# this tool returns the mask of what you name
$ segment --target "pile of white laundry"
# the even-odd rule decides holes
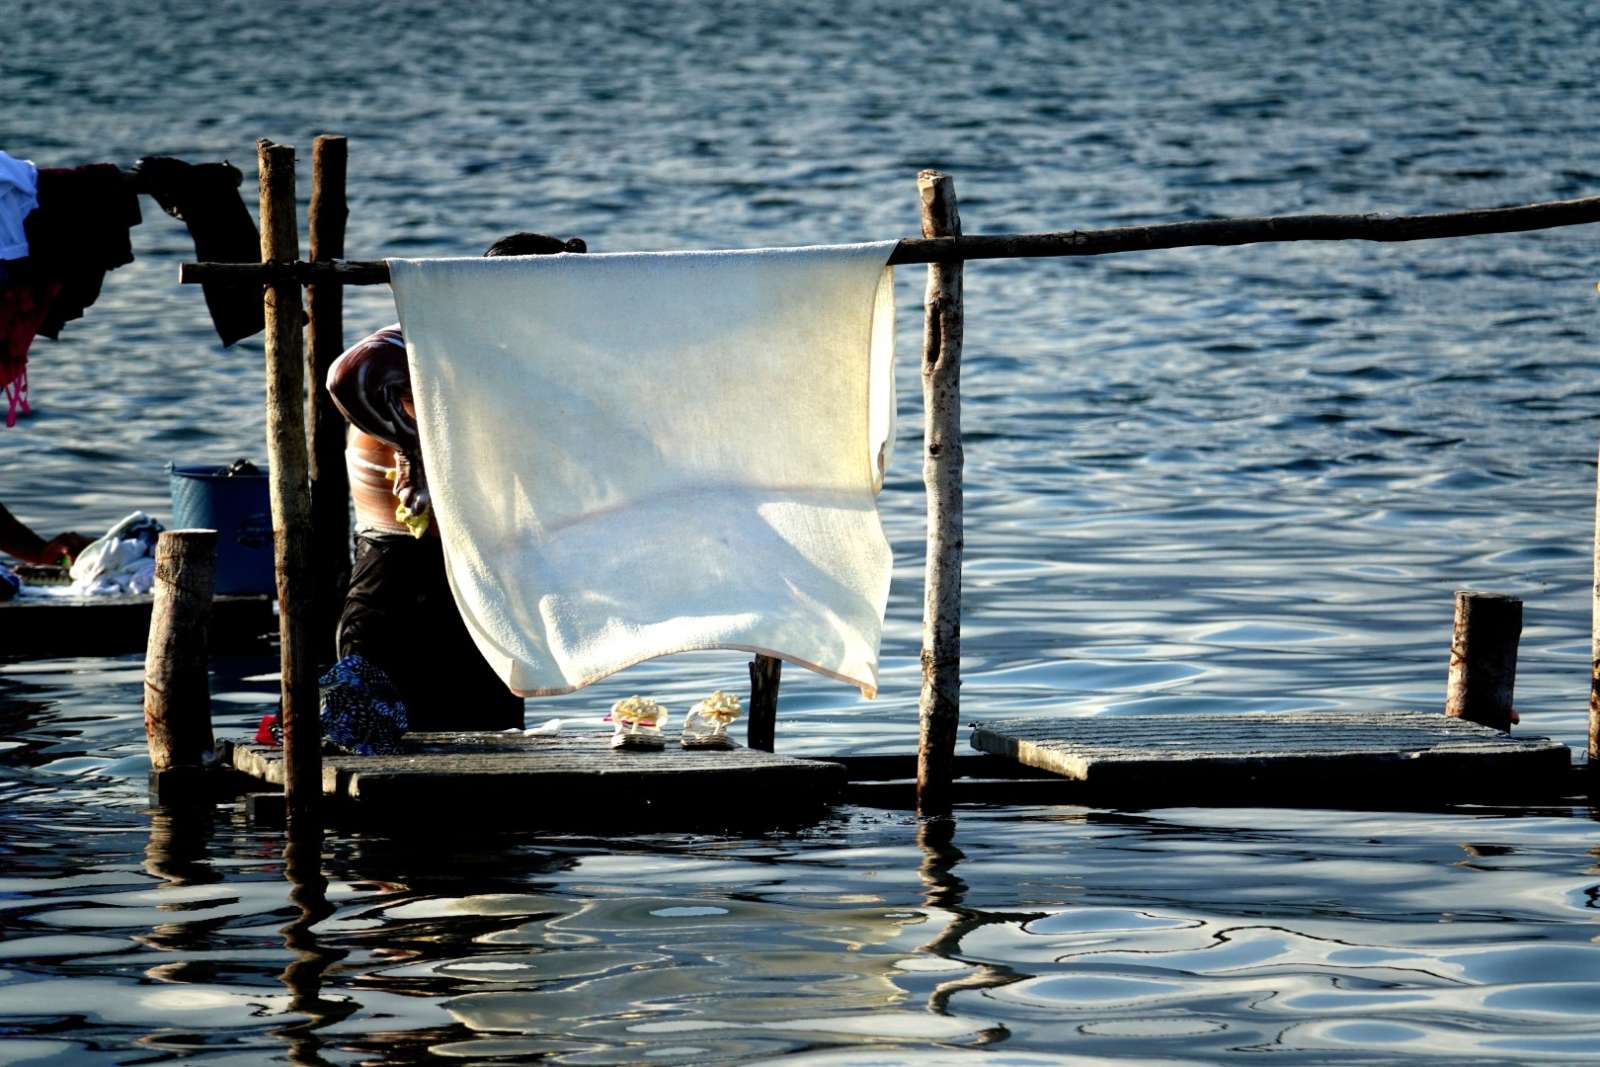
[[[78,596],[90,596],[149,593],[153,588],[155,571],[155,546],[163,525],[141,511],[136,511],[112,527],[106,534],[79,553],[69,572],[73,582],[69,593]]]

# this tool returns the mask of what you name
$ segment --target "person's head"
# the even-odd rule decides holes
[[[581,238],[573,238],[564,242],[557,238],[537,233],[520,232],[500,238],[483,254],[488,257],[542,255],[566,252],[573,253],[586,253],[586,244]]]

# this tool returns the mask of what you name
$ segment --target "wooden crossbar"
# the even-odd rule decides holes
[[[1323,214],[1210,220],[1081,231],[901,239],[887,261],[891,266],[977,260],[1090,256],[1197,246],[1227,246],[1258,243],[1347,240],[1397,242],[1528,231],[1600,222],[1600,196],[1497,208],[1405,216]],[[385,261],[327,261],[273,263],[182,263],[179,283],[267,284],[297,281],[303,284],[326,282],[354,285],[388,284],[388,267]]]

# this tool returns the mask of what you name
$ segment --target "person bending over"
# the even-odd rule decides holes
[[[330,368],[326,385],[336,405],[349,421],[346,458],[356,517],[355,562],[336,637],[340,662],[324,683],[324,722],[329,723],[329,705],[354,700],[354,713],[335,707],[333,734],[343,729],[339,721],[370,715],[366,694],[376,691],[402,702],[410,730],[500,730],[523,725],[523,699],[510,692],[479,653],[460,617],[446,578],[440,537],[432,519],[426,470],[418,436],[404,341],[398,324],[374,332],[344,352]],[[515,256],[587,251],[582,240],[563,241],[539,234],[519,233],[498,240],[484,255]]]

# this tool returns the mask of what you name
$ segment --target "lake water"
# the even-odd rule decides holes
[[[1588,810],[1464,810],[1430,815],[1242,810],[977,809],[928,827],[903,814],[847,807],[808,831],[748,837],[542,835],[536,809],[518,834],[406,838],[331,833],[322,858],[326,895],[285,881],[280,837],[230,810],[184,818],[147,809],[138,657],[0,663],[0,1062],[145,1062],[178,1055],[221,1062],[538,1058],[560,1063],[852,1062],[1325,1061],[1593,1059],[1600,1047],[1600,839]],[[1600,25],[1585,3],[971,3],[930,7],[814,3],[102,3],[25,0],[10,7],[0,78],[0,147],[50,166],[165,153],[252,165],[257,136],[300,146],[326,131],[350,136],[350,256],[472,254],[511,229],[577,234],[602,251],[837,242],[914,234],[918,168],[955,174],[967,232],[1012,232],[1296,212],[1411,212],[1567,198],[1600,192],[1600,117],[1591,92]],[[967,274],[964,712],[1078,715],[1439,706],[1443,693],[1453,588],[1478,586],[1527,600],[1517,697],[1526,728],[1581,746],[1585,729],[1600,300],[1593,228],[1435,242],[1195,249],[1073,261],[972,264]],[[115,272],[86,318],[33,350],[35,417],[0,433],[0,500],[39,529],[101,530],[135,507],[168,515],[163,464],[264,457],[260,341],[219,350],[197,291],[175,285],[185,231],[146,200],[134,264]],[[788,753],[907,752],[914,746],[921,574],[919,268],[899,271],[901,441],[881,504],[897,558],[878,701],[795,669],[786,673],[778,745]],[[744,655],[708,654],[656,662],[529,712],[591,724],[617,696],[647,691],[680,708],[717,686],[742,685]],[[246,732],[274,700],[274,663],[241,658],[215,664],[218,731]],[[394,320],[386,289],[347,292],[350,335]]]

